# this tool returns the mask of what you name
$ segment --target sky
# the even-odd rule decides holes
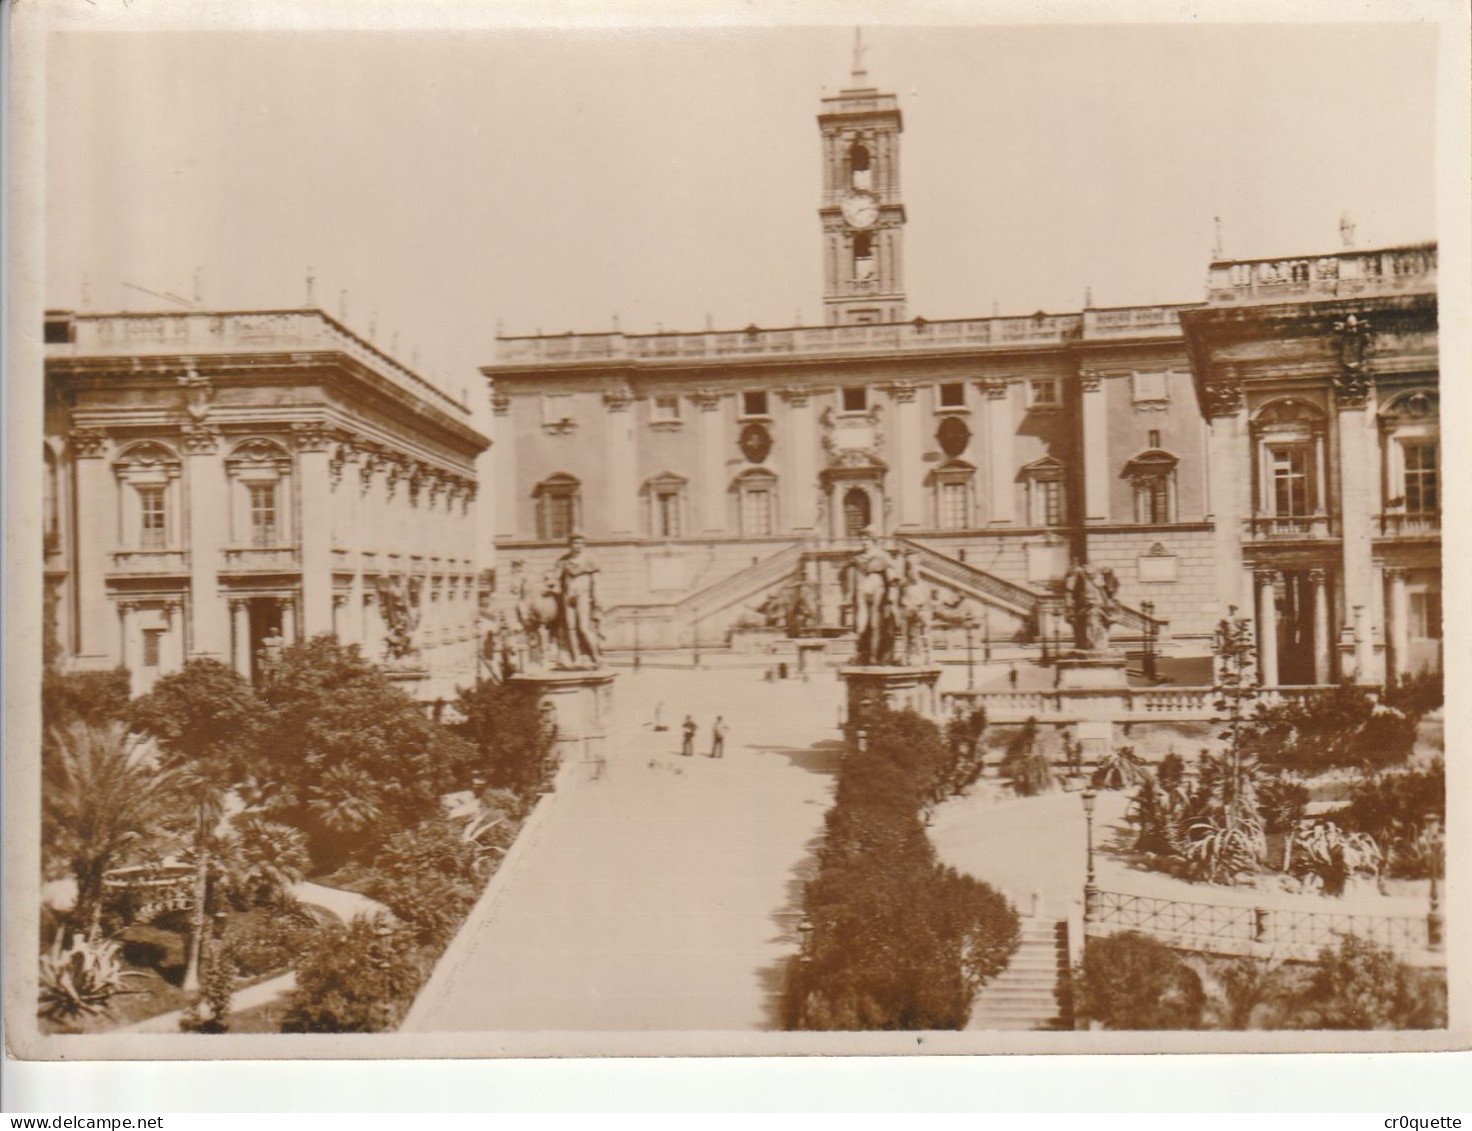
[[[476,32],[56,32],[47,57],[47,305],[98,310],[178,308],[155,291],[220,310],[303,305],[311,267],[315,302],[452,392],[475,392],[498,333],[688,330],[821,323],[819,99],[849,84],[854,28],[840,26],[480,30]],[[1340,216],[1354,220],[1360,246],[1435,238],[1435,29],[1411,24],[1272,26],[879,26],[865,30],[869,81],[899,96],[905,124],[901,150],[909,313],[935,319],[1079,309],[1088,287],[1097,306],[1200,300],[1219,216],[1227,256],[1310,254],[1340,247]]]

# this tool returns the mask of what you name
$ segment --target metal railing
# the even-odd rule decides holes
[[[1137,930],[1186,949],[1240,953],[1254,945],[1285,952],[1312,954],[1348,935],[1372,941],[1402,954],[1428,950],[1427,917],[1315,911],[1169,900],[1094,889],[1086,892],[1086,920],[1089,933],[1107,933],[1111,930]]]

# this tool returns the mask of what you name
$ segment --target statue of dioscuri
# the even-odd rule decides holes
[[[1075,647],[1085,651],[1100,652],[1108,649],[1110,626],[1118,619],[1121,607],[1116,599],[1119,583],[1112,569],[1075,563],[1066,574],[1064,582],[1065,613],[1074,633]]]
[[[856,664],[882,666],[895,663],[897,589],[901,581],[901,570],[893,555],[880,546],[872,531],[865,530],[861,536],[862,546],[849,563],[847,588],[856,636]]]
[[[562,654],[561,666],[573,668],[597,667],[601,659],[601,611],[598,600],[597,585],[598,565],[587,552],[585,540],[576,534],[569,538],[569,549],[558,560],[555,572],[557,579],[558,617],[554,627],[553,636]]]

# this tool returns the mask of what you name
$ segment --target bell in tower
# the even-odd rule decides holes
[[[864,65],[861,33],[856,29],[851,83],[834,96],[824,98],[819,120],[824,156],[823,195],[819,213],[823,231],[826,323],[836,325],[903,321],[906,317],[902,267],[904,207],[900,200],[899,147],[902,119],[895,96],[870,85]]]

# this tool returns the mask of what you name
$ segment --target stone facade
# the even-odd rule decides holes
[[[191,657],[217,658],[254,677],[279,643],[330,631],[390,667],[418,694],[440,694],[475,677],[479,582],[475,558],[476,458],[489,442],[470,426],[468,409],[316,309],[244,313],[103,314],[52,312],[46,321],[46,574],[63,661],[79,669],[127,665],[140,692]]]
[[[1230,605],[1265,619],[1264,667],[1272,683],[1384,678],[1386,648],[1398,673],[1439,664],[1439,449],[1436,443],[1435,246],[1330,254],[1305,260],[1213,263],[1206,302],[944,321],[904,320],[898,104],[856,75],[853,87],[825,101],[819,119],[826,325],[643,335],[616,333],[499,338],[496,361],[484,367],[495,408],[496,539],[501,570],[514,560],[534,576],[549,566],[570,530],[583,532],[604,567],[605,630],[610,646],[718,644],[796,585],[818,594],[821,632],[843,634],[839,570],[858,530],[870,527],[915,551],[940,600],[981,612],[1001,640],[1034,641],[1049,634],[1057,584],[1072,559],[1111,567],[1127,611],[1114,636],[1136,647],[1148,632],[1139,605],[1152,605],[1163,650],[1203,655]]]

